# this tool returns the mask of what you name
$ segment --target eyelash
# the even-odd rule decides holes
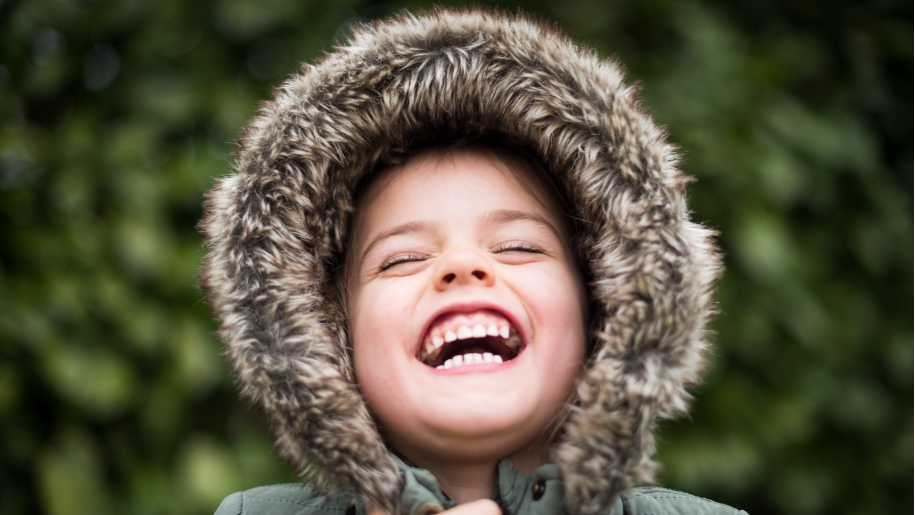
[[[514,251],[527,252],[541,254],[545,251],[535,246],[528,243],[520,242],[509,242],[498,245],[498,246],[492,250],[496,253]]]
[[[379,267],[379,271],[383,272],[399,264],[411,262],[416,262],[425,260],[426,256],[419,254],[401,254],[393,257],[385,262]]]

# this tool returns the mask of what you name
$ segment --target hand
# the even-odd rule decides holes
[[[501,515],[502,513],[500,509],[496,503],[489,499],[482,499],[465,503],[444,511],[443,513],[450,515]],[[382,510],[367,507],[366,511],[368,515],[386,515]]]

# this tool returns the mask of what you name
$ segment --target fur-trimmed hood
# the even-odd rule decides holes
[[[698,379],[707,345],[705,327],[714,306],[710,289],[720,267],[710,232],[689,220],[683,192],[689,179],[677,169],[677,154],[642,108],[616,63],[601,59],[543,23],[487,11],[436,10],[421,16],[404,15],[358,28],[346,44],[286,81],[250,124],[240,141],[234,175],[220,180],[209,194],[203,226],[210,249],[200,278],[221,324],[220,334],[236,372],[242,393],[270,415],[279,454],[317,486],[327,491],[350,490],[359,498],[392,510],[398,503],[402,479],[354,382],[344,313],[335,285],[353,205],[353,190],[367,171],[410,148],[429,133],[465,138],[496,134],[536,154],[568,198],[581,227],[577,251],[588,272],[593,310],[590,359],[552,453],[566,485],[566,503],[572,513],[600,513],[609,509],[618,493],[637,483],[650,482],[655,474],[655,419],[684,413],[689,399],[685,388]]]

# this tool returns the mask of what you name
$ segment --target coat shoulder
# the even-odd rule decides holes
[[[351,505],[351,499],[349,495],[342,494],[335,497],[328,498],[321,494],[314,492],[309,485],[295,483],[264,486],[232,494],[224,499],[217,510],[215,515],[257,515],[261,514],[282,515],[342,515],[346,513]]]
[[[620,496],[623,506],[623,515],[629,515],[648,514],[667,515],[747,515],[744,511],[700,497],[678,491],[653,487],[642,487],[625,492]]]

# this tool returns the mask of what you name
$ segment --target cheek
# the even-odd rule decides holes
[[[530,280],[530,285],[529,296],[534,296],[543,316],[550,318],[552,325],[563,327],[570,333],[583,334],[587,325],[588,313],[587,295],[582,282],[573,270],[561,269],[544,272],[539,279]]]
[[[369,338],[376,323],[372,318],[372,310],[365,309],[366,303],[371,299],[367,299],[365,294],[360,293],[351,295],[347,310],[350,322],[350,344],[353,350],[353,363],[357,381],[365,395],[367,386],[370,390],[376,381],[373,364],[377,362],[376,349],[377,342]]]
[[[380,345],[388,345],[397,337],[403,337],[409,323],[409,312],[408,308],[395,300],[404,296],[395,291],[384,291],[367,288],[361,293],[348,305],[348,313],[354,349],[361,347],[376,347]]]
[[[570,272],[553,274],[549,286],[541,291],[542,299],[539,309],[552,339],[557,343],[551,348],[550,353],[555,362],[570,370],[569,375],[577,376],[585,360],[587,341],[588,305],[583,286],[576,276]]]
[[[379,408],[384,410],[384,406],[376,406],[377,402],[385,400],[384,392],[396,386],[390,383],[398,375],[390,373],[391,367],[385,359],[390,357],[390,353],[384,352],[383,342],[375,338],[370,338],[371,331],[367,331],[365,326],[355,327],[352,333],[353,339],[353,366],[358,387],[372,410],[376,412]]]
[[[408,330],[409,324],[408,311],[404,306],[385,300],[397,295],[395,292],[373,288],[365,288],[353,294],[348,305],[348,314],[350,318],[350,334],[355,374],[364,395],[370,400],[387,388],[395,387],[396,378],[403,376],[402,369],[405,365],[405,357],[408,352]]]

